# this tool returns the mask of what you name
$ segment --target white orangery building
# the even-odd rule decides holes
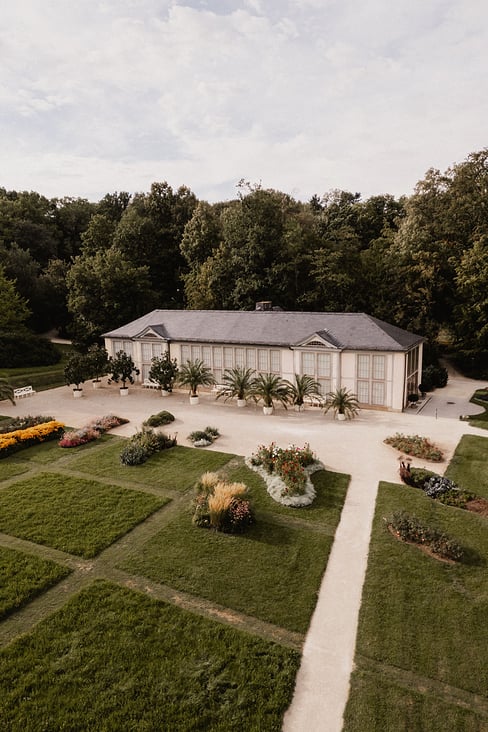
[[[121,350],[131,355],[140,372],[140,381],[148,378],[152,358],[160,356],[166,351],[181,364],[189,360],[200,359],[210,368],[219,384],[225,369],[240,366],[252,368],[258,373],[273,373],[292,381],[295,374],[308,374],[317,380],[323,394],[341,387],[355,393],[362,407],[400,411],[406,406],[408,394],[417,391],[421,375],[423,338],[363,313],[290,312],[272,308],[270,303],[258,303],[254,311],[155,310],[104,335],[106,348],[111,357]]]

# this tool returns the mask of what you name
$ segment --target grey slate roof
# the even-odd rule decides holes
[[[142,317],[105,334],[107,338],[130,339],[140,336],[149,326],[168,341],[229,344],[263,345],[281,347],[297,346],[314,334],[318,334],[339,349],[354,350],[404,351],[421,342],[423,338],[363,313],[336,313],[269,311],[160,310],[154,310]]]

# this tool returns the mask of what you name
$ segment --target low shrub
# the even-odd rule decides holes
[[[219,429],[209,426],[202,430],[198,430],[194,431],[188,435],[188,439],[192,442],[195,447],[203,447],[211,445],[220,435]]]
[[[443,558],[461,562],[465,556],[465,549],[454,539],[446,534],[428,526],[422,522],[416,517],[401,511],[393,513],[386,521],[387,527],[399,538],[404,541],[426,546],[435,554]]]
[[[164,410],[160,412],[150,416],[143,424],[150,427],[156,427],[163,426],[169,424],[175,420],[174,415],[167,411]]]
[[[136,433],[129,441],[120,453],[120,460],[122,464],[130,466],[140,464],[144,462],[153,454],[160,451],[171,448],[177,444],[176,436],[168,436],[163,433],[155,433],[152,429],[144,427],[141,431]]]
[[[54,421],[54,417],[50,416],[44,416],[40,415],[36,416],[27,415],[22,417],[16,417],[3,424],[0,428],[0,434],[15,431],[15,430],[24,429],[49,422]]]
[[[45,441],[57,439],[63,434],[64,426],[62,423],[52,419],[51,421],[22,429],[0,434],[0,459],[8,456],[17,451]]]
[[[54,344],[47,339],[30,333],[2,333],[0,336],[0,368],[22,368],[42,366],[50,366],[58,363],[61,359],[61,352],[56,348]]]
[[[400,433],[396,433],[395,435],[385,438],[384,442],[389,445],[406,454],[425,459],[434,462],[442,462],[443,458],[443,453],[437,446],[430,442],[428,438],[417,435],[404,435]]]
[[[463,489],[451,489],[437,496],[435,498],[445,505],[462,509],[466,509],[468,502],[475,499],[476,495]]]
[[[437,498],[449,491],[458,490],[458,486],[451,480],[443,476],[433,475],[424,483],[424,490],[427,496],[433,498]]]
[[[193,502],[193,522],[197,527],[210,528],[220,532],[236,534],[241,533],[255,521],[250,501],[247,497],[247,486],[242,483],[230,483],[223,480],[215,473],[204,473],[196,485],[197,494]]]

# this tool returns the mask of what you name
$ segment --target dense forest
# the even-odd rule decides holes
[[[269,300],[285,309],[319,311],[363,311],[423,335],[433,344],[446,343],[468,369],[488,376],[488,148],[443,172],[431,168],[410,197],[395,198],[387,194],[362,200],[360,194],[336,189],[301,203],[285,193],[240,181],[235,200],[210,204],[198,199],[187,186],[174,190],[167,182],[155,182],[148,193],[108,193],[97,204],[80,198],[49,199],[37,193],[0,190],[0,336],[47,332],[55,327],[85,348],[103,333],[155,308],[252,309],[258,300]]]

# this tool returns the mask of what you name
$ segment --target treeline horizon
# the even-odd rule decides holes
[[[302,203],[286,193],[241,181],[235,199],[214,203],[199,200],[186,185],[175,190],[166,182],[155,182],[148,193],[109,192],[97,203],[81,198],[47,198],[38,193],[0,190],[0,332],[10,333],[28,329],[39,334],[54,329],[71,336],[82,348],[98,340],[101,334],[156,308],[223,309],[253,309],[258,301],[269,300],[283,309],[338,312],[364,312],[426,337],[433,346],[442,338],[465,363],[478,371],[488,368],[488,149],[483,149],[443,172],[431,168],[409,196],[376,195],[363,200],[359,193],[334,189]]]

